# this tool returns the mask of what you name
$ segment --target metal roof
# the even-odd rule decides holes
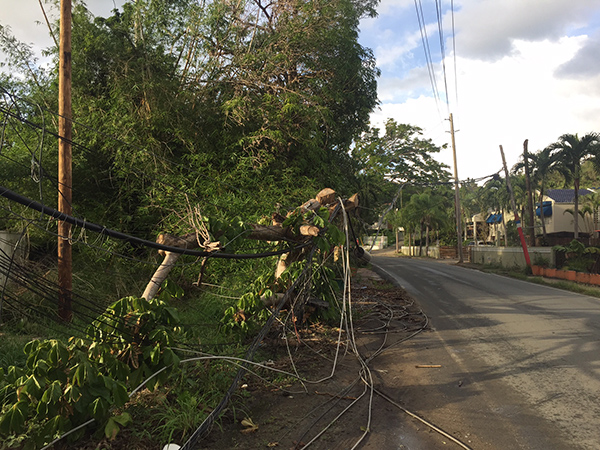
[[[574,203],[574,189],[550,189],[545,191],[545,195],[550,198],[556,202],[561,203]],[[579,189],[579,197],[592,193],[592,191],[585,189]]]

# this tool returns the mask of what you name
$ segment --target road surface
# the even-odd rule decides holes
[[[405,288],[419,303],[430,319],[433,331],[419,335],[390,358],[396,358],[399,367],[412,367],[410,371],[394,377],[403,381],[389,388],[402,397],[405,406],[434,423],[475,449],[600,449],[600,299],[585,296],[431,260],[374,255],[372,262],[375,270]],[[416,363],[440,365],[440,368],[414,369]]]

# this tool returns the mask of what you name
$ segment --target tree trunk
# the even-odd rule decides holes
[[[547,241],[547,232],[546,228],[544,211],[543,202],[544,204],[543,197],[543,190],[544,192],[543,186],[540,191],[540,217],[542,224],[542,230],[544,245]]]
[[[579,240],[579,220],[578,222],[579,214],[579,192],[580,180],[577,176],[574,181],[574,239]]]
[[[527,216],[529,219],[528,228],[528,233],[530,244],[530,246],[535,246],[535,226],[534,228],[535,218],[533,204],[533,198],[531,186],[531,182],[529,169],[528,152],[528,140],[526,139],[523,144],[524,148],[523,156],[524,160],[524,166],[526,179],[527,201],[528,212]]]
[[[181,254],[167,251],[159,250],[159,254],[163,255],[164,259],[145,288],[142,298],[149,300],[154,298],[160,287],[168,276]],[[157,243],[174,247],[187,248],[189,249],[199,247],[198,239],[196,233],[190,233],[181,237],[164,233],[157,236]]]
[[[155,272],[152,278],[146,287],[142,297],[147,300],[150,300],[154,298],[160,287],[181,255],[179,253],[165,252],[163,261],[159,267]]]
[[[423,232],[423,225],[424,225],[421,221],[420,228],[420,232],[419,236],[420,240],[419,245],[419,256],[422,256],[422,250]]]
[[[252,231],[245,237],[249,239],[267,241],[280,241],[285,240],[298,243],[305,242],[311,238],[318,236],[321,231],[319,227],[309,224],[302,224],[299,228],[299,234],[295,234],[291,227],[282,227],[281,223],[286,219],[277,213],[273,217],[273,225],[268,226],[262,225],[251,225]],[[177,253],[160,250],[159,254],[165,257],[147,285],[142,297],[148,300],[153,298],[181,255]],[[206,251],[218,250],[219,242],[201,244],[196,233],[192,233],[182,236],[175,236],[165,233],[158,236],[157,242],[172,247],[187,248],[185,249],[197,248],[204,244]],[[326,188],[317,193],[316,199],[312,199],[300,206],[305,211],[316,211],[322,206],[329,207],[332,212],[336,205],[336,194],[332,189]],[[304,253],[302,249],[281,255],[278,261],[275,274],[278,279],[291,262],[297,261]],[[344,207],[348,212],[358,207],[359,201],[358,194],[354,194],[350,199],[344,201]],[[200,283],[206,263],[206,258],[203,263],[198,283]]]

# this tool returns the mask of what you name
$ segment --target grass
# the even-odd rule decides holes
[[[600,287],[593,286],[564,280],[557,280],[531,275],[526,269],[520,268],[505,268],[498,265],[484,265],[469,263],[464,265],[466,267],[473,267],[487,273],[492,273],[542,285],[556,288],[593,297],[600,298]]]
[[[202,361],[182,365],[174,371],[165,385],[153,392],[143,390],[144,396],[138,396],[125,407],[134,420],[112,443],[103,442],[103,448],[110,449],[135,448],[146,448],[149,441],[171,442],[175,438],[181,440],[189,436],[221,400],[237,371],[237,366],[218,361]],[[88,318],[79,313],[80,306],[74,303],[75,315],[73,323],[63,325],[52,321],[49,316],[56,314],[56,307],[51,298],[57,295],[50,292],[48,298],[40,297],[19,286],[10,286],[11,291],[19,301],[15,308],[4,308],[3,322],[0,326],[0,368],[25,365],[27,355],[22,351],[25,344],[34,339],[60,338],[65,341],[72,335],[80,336],[97,313],[87,310]],[[168,299],[168,303],[178,309],[183,327],[186,331],[185,336],[174,346],[215,354],[242,357],[246,349],[239,337],[225,334],[220,330],[220,323],[225,309],[236,301],[247,286],[237,280],[238,289],[230,289],[204,286],[196,287],[183,280],[187,293],[185,297]],[[93,264],[82,257],[74,267],[74,291],[100,310],[122,297],[133,294],[140,295],[150,277],[148,269],[133,262],[130,266],[109,261]],[[35,270],[53,284],[56,280],[56,268],[49,264],[37,264]],[[86,446],[101,439],[92,426],[85,432],[92,433],[78,445]],[[229,415],[239,412],[241,403],[239,395],[235,395],[229,406]],[[39,312],[33,320],[23,315],[26,308],[34,308]],[[193,353],[179,353],[182,359],[192,357]],[[182,274],[174,273],[174,278],[181,282]],[[123,439],[131,447],[123,446]]]
[[[216,360],[182,364],[172,372],[166,384],[151,392],[146,389],[137,394],[123,409],[131,414],[133,422],[120,432],[114,442],[102,441],[102,448],[118,450],[125,448],[149,448],[148,444],[154,445],[183,440],[188,437],[222,399],[238,369],[236,365]],[[220,270],[219,261],[211,262],[206,278],[209,283],[222,283],[222,286],[191,285],[197,278],[184,271],[193,272],[193,265],[183,266],[172,272],[172,278],[187,291],[184,297],[172,297],[167,303],[178,309],[185,335],[174,347],[221,355],[243,357],[248,347],[243,336],[221,332],[221,322],[225,309],[236,303],[240,296],[248,290],[250,282],[260,273],[261,265],[272,265],[272,261],[248,264],[237,263],[226,266],[229,272]],[[137,262],[124,263],[117,258],[91,261],[86,254],[75,254],[74,290],[91,304],[101,309],[122,297],[129,295],[140,295],[150,275],[149,266]],[[60,338],[66,341],[70,335],[79,335],[93,318],[86,319],[76,312],[72,327],[55,323],[48,316],[56,313],[56,307],[52,300],[38,297],[24,289],[18,291],[19,299],[38,309],[43,307],[45,316],[35,321],[21,317],[22,309],[12,309],[9,322],[0,325],[0,367],[25,365],[26,357],[22,350],[25,344],[33,339]],[[242,390],[235,393],[222,420],[235,420],[244,417],[243,398],[249,392]],[[87,437],[72,448],[92,448],[102,439],[92,426],[86,429]],[[38,263],[36,269],[47,281],[56,282],[56,268],[50,263]],[[272,351],[266,346],[258,350],[255,360],[270,359]],[[194,353],[178,352],[182,359],[193,357]],[[279,382],[292,382],[280,376]],[[266,378],[273,378],[273,374],[269,372]]]

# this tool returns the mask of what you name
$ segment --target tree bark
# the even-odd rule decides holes
[[[273,213],[272,218],[272,225],[251,225],[252,231],[245,237],[249,239],[267,241],[280,241],[285,240],[295,242],[304,242],[319,235],[321,229],[315,225],[304,224],[299,227],[298,234],[295,234],[291,227],[283,227],[282,223],[286,219],[278,213]],[[165,257],[146,287],[142,297],[148,300],[153,298],[179,258],[180,254],[167,251],[159,250],[159,254]],[[176,236],[164,233],[158,236],[157,242],[169,246],[190,249],[202,246],[196,233],[190,233],[183,236]],[[326,188],[317,194],[316,199],[312,199],[304,203],[300,208],[306,211],[316,211],[323,205],[334,209],[336,202],[336,193],[332,189]],[[281,255],[277,263],[275,271],[275,278],[278,279],[291,263],[301,258],[304,252],[300,249]],[[354,195],[344,202],[344,206],[348,212],[358,207],[358,193]],[[209,244],[211,248],[216,249],[219,242]]]
[[[580,180],[577,176],[574,181],[574,235],[574,239],[579,240],[579,223],[578,219],[579,213],[579,192]]]
[[[523,144],[524,148],[523,156],[524,162],[524,166],[526,179],[527,201],[528,212],[527,217],[529,218],[528,227],[529,245],[533,247],[535,244],[535,218],[533,204],[533,196],[531,187],[531,183],[529,167],[528,144],[528,140],[526,139]]]
[[[181,255],[177,253],[168,252],[164,252],[164,257],[163,261],[159,267],[155,272],[149,283],[148,283],[142,296],[143,299],[149,300],[153,299],[164,281]]]

